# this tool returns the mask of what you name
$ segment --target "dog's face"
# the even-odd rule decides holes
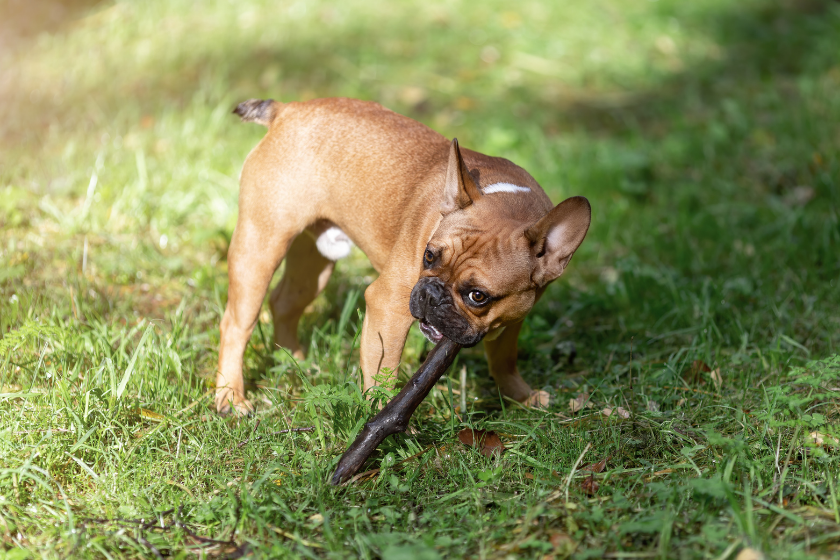
[[[524,234],[524,225],[506,220],[480,220],[481,215],[492,213],[488,203],[446,216],[427,246],[422,259],[423,269],[410,297],[410,311],[420,322],[421,331],[434,343],[444,336],[466,347],[476,345],[488,332],[524,317],[534,304],[537,286],[530,280],[532,267],[529,243]]]
[[[507,211],[503,199],[481,193],[463,163],[457,143],[453,140],[442,208],[443,217],[422,257],[422,270],[410,298],[410,313],[420,321],[420,329],[429,340],[436,343],[444,336],[466,347],[476,345],[487,333],[523,318],[535,304],[537,291],[562,274],[572,255],[583,240],[590,223],[589,203],[582,196],[568,199],[531,224]]]

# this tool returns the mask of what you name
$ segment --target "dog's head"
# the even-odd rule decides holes
[[[482,192],[464,163],[457,141],[452,140],[441,211],[443,216],[422,257],[422,271],[410,297],[411,315],[419,320],[422,333],[436,344],[443,336],[466,347],[475,345],[488,333],[523,318],[534,305],[538,292],[561,275],[584,238],[590,225],[591,210],[588,201],[582,197],[568,198],[539,218],[523,220],[523,212],[510,207],[510,198]]]

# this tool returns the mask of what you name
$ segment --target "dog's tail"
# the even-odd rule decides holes
[[[254,122],[269,127],[278,113],[278,109],[282,107],[282,103],[270,99],[266,100],[251,99],[238,104],[232,112],[239,116],[243,122]]]

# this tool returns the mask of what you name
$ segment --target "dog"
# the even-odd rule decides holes
[[[229,291],[222,322],[215,400],[217,412],[249,414],[254,408],[245,395],[242,368],[244,353],[274,272],[285,258],[285,273],[269,298],[274,327],[274,342],[300,359],[304,356],[297,337],[298,322],[308,304],[325,288],[337,260],[348,254],[355,243],[366,255],[379,275],[364,291],[366,307],[360,342],[360,359],[365,391],[374,385],[379,373],[395,375],[411,324],[417,319],[421,331],[433,344],[446,337],[467,348],[483,341],[490,372],[503,396],[522,402],[541,400],[517,371],[517,339],[524,319],[551,281],[561,276],[591,225],[591,208],[586,198],[577,195],[555,206],[528,172],[507,160],[464,149],[424,125],[372,102],[341,98],[284,103],[271,100],[248,100],[233,110],[242,120],[268,126],[268,133],[248,155],[241,174],[238,218],[228,253]]]

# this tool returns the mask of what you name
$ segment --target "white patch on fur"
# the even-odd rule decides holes
[[[349,237],[338,227],[330,227],[321,234],[316,240],[316,246],[319,252],[326,258],[333,261],[336,261],[349,255],[353,244]]]
[[[526,192],[530,192],[530,188],[516,185],[514,184],[501,182],[492,184],[485,187],[481,190],[485,194],[490,194],[504,192],[509,193]]]

